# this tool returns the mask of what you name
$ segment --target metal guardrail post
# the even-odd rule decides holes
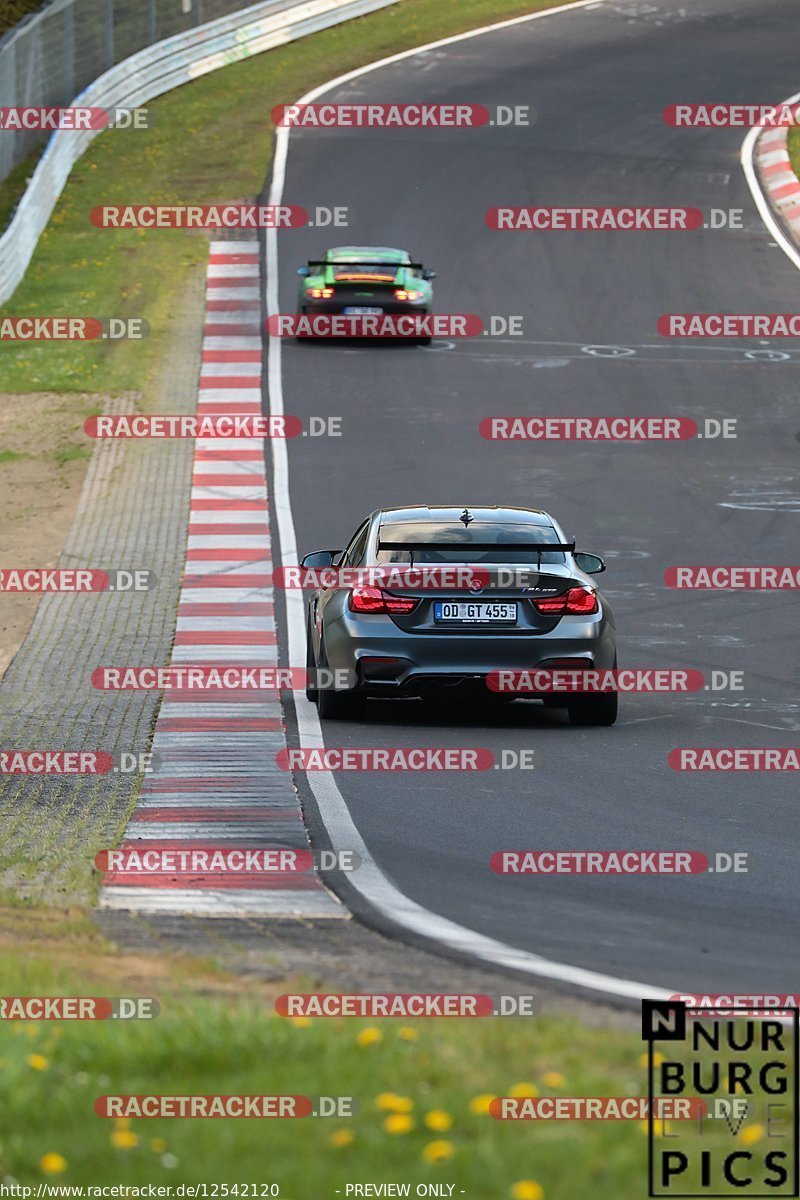
[[[107,70],[114,66],[114,55],[115,51],[114,44],[114,0],[105,0],[105,29],[106,51],[106,60]]]
[[[64,9],[65,21],[65,42],[64,46],[65,82],[67,93],[72,97],[75,92],[75,53],[74,4],[70,4]]]

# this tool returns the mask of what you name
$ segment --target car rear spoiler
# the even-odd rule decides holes
[[[395,542],[379,540],[377,550],[403,550],[411,552],[422,549],[429,550],[462,550],[466,548],[477,550],[522,549],[528,550],[574,552],[576,543],[528,542],[501,543],[495,542],[478,542],[474,541],[466,542]]]
[[[383,541],[379,539],[377,550],[401,550],[409,553],[412,566],[414,562],[414,552],[420,550],[464,550],[468,548],[476,551],[518,548],[537,551],[537,570],[540,569],[542,553],[549,551],[574,552],[576,543],[551,543],[529,542],[502,543],[492,542],[399,542]]]
[[[394,268],[396,274],[399,269],[412,269],[420,270],[424,269],[423,263],[396,263],[381,261],[362,260],[346,262],[330,262],[322,260],[307,260],[307,266],[312,267],[349,268],[368,267],[382,267],[386,269]]]

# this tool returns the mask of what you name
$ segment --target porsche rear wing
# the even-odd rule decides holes
[[[306,265],[310,267],[341,268],[381,267],[387,270],[394,268],[395,274],[401,269],[424,270],[424,264],[412,262],[408,263],[402,262],[396,263],[384,261],[356,260],[345,262],[332,262],[324,260],[308,260]]]

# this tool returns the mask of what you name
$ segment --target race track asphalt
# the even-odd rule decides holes
[[[672,102],[771,102],[798,91],[796,0],[623,0],[536,20],[417,55],[333,89],[326,100],[459,102],[534,106],[531,127],[446,130],[309,129],[291,134],[284,198],[289,204],[348,206],[347,230],[293,230],[279,234],[280,311],[294,312],[297,266],[337,243],[403,246],[436,270],[436,310],[524,316],[524,337],[413,345],[283,344],[283,390],[288,414],[341,416],[344,436],[289,442],[290,492],[300,552],[345,544],[362,516],[377,507],[408,503],[532,505],[550,510],[579,545],[608,559],[602,583],[616,610],[621,665],[744,671],[745,691],[625,697],[616,728],[573,729],[560,714],[519,704],[500,711],[375,702],[367,723],[328,725],[328,745],[472,746],[535,750],[535,770],[469,774],[341,773],[337,781],[360,833],[387,877],[418,903],[469,928],[557,961],[678,990],[760,992],[796,989],[798,793],[792,774],[677,774],[666,761],[674,746],[792,746],[798,732],[798,601],[795,593],[670,592],[662,575],[674,563],[797,563],[800,525],[800,352],[791,341],[771,344],[786,357],[776,362],[748,356],[766,345],[751,341],[667,341],[655,332],[659,314],[671,312],[790,312],[799,308],[800,276],[761,222],[738,162],[744,129],[682,130],[665,125],[661,111]],[[677,877],[499,877],[489,870],[491,853],[513,847],[545,849],[675,848],[749,853],[749,873]],[[483,215],[492,205],[683,205],[744,210],[743,229],[678,233],[498,233],[487,228]],[[487,442],[477,432],[483,417],[507,415],[735,417],[736,440],[637,444]],[[314,800],[302,778],[300,791],[315,830]],[[590,350],[598,345],[628,348],[623,356]]]

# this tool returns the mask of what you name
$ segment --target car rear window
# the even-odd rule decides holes
[[[452,524],[414,523],[383,524],[380,529],[379,542],[395,543],[403,548],[379,549],[377,559],[379,563],[406,563],[412,560],[416,563],[497,563],[518,565],[566,563],[564,551],[537,551],[524,543],[541,543],[560,544],[561,539],[551,525],[523,525],[515,523],[474,523],[468,526],[458,522]],[[439,543],[435,547],[423,543]],[[493,543],[487,549],[485,543]]]

